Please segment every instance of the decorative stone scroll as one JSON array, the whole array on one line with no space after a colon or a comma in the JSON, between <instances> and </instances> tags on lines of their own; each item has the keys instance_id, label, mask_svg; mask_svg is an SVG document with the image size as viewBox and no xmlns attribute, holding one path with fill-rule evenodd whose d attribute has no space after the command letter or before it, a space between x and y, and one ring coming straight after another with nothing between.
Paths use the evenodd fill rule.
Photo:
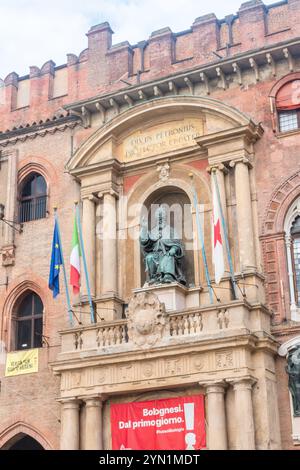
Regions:
<instances>
[{"instance_id":1,"label":"decorative stone scroll","mask_svg":"<svg viewBox=\"0 0 300 470\"><path fill-rule=\"evenodd\" d=\"M126 316L128 320L128 331L129 341L140 347L151 347L162 339L163 336L168 336L170 328L168 314L167 316L164 303L161 303L156 295L150 292L141 292L134 294L129 303L128 309L126 311Z\"/></svg>"}]
</instances>

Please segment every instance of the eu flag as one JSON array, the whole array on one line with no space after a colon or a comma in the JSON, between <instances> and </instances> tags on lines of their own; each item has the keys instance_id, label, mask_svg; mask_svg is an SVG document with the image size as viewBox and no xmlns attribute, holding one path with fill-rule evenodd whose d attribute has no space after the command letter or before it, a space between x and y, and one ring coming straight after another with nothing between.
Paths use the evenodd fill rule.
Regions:
<instances>
[{"instance_id":1,"label":"eu flag","mask_svg":"<svg viewBox=\"0 0 300 470\"><path fill-rule=\"evenodd\" d=\"M60 267L62 264L62 259L61 248L59 238L58 223L56 219L55 221L54 232L53 236L52 249L50 269L49 278L49 288L53 291L53 295L54 299L60 292L59 285L59 281Z\"/></svg>"}]
</instances>

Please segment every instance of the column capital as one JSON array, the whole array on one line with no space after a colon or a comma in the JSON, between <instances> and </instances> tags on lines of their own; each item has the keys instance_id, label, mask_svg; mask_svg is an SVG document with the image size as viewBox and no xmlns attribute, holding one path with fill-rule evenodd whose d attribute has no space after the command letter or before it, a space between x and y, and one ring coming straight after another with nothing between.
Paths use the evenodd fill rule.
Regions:
<instances>
[{"instance_id":1,"label":"column capital","mask_svg":"<svg viewBox=\"0 0 300 470\"><path fill-rule=\"evenodd\" d=\"M100 394L99 395L85 396L80 397L83 402L85 402L86 407L102 407L104 401L106 401L107 397L107 396Z\"/></svg>"},{"instance_id":2,"label":"column capital","mask_svg":"<svg viewBox=\"0 0 300 470\"><path fill-rule=\"evenodd\" d=\"M232 385L234 390L251 390L253 385L257 382L257 379L255 377L249 376L244 376L246 377L234 378L230 379L226 379L226 382L231 385Z\"/></svg>"},{"instance_id":3,"label":"column capital","mask_svg":"<svg viewBox=\"0 0 300 470\"><path fill-rule=\"evenodd\" d=\"M97 197L99 198L97 199L102 199L107 195L114 196L117 200L119 197L119 196L118 192L111 188L112 189L108 189L98 192Z\"/></svg>"},{"instance_id":4,"label":"column capital","mask_svg":"<svg viewBox=\"0 0 300 470\"><path fill-rule=\"evenodd\" d=\"M205 388L206 392L206 394L215 393L220 393L224 394L226 389L228 386L228 385L225 380L213 380L211 381L207 380L209 381L199 382L198 383L199 385Z\"/></svg>"},{"instance_id":5,"label":"column capital","mask_svg":"<svg viewBox=\"0 0 300 470\"><path fill-rule=\"evenodd\" d=\"M219 163L217 164L213 164L208 167L207 168L207 172L210 174L214 173L218 171L222 172L223 174L227 174L229 170L228 169L223 163Z\"/></svg>"},{"instance_id":6,"label":"column capital","mask_svg":"<svg viewBox=\"0 0 300 470\"><path fill-rule=\"evenodd\" d=\"M91 194L83 192L81 195L81 201L86 201L86 200L96 203L100 202L99 201L98 197L93 194Z\"/></svg>"},{"instance_id":7,"label":"column capital","mask_svg":"<svg viewBox=\"0 0 300 470\"><path fill-rule=\"evenodd\" d=\"M230 167L233 168L237 165L235 164L241 163L245 164L249 169L253 168L253 165L249 158L248 158L244 156L237 158L230 161L229 164Z\"/></svg>"}]
</instances>

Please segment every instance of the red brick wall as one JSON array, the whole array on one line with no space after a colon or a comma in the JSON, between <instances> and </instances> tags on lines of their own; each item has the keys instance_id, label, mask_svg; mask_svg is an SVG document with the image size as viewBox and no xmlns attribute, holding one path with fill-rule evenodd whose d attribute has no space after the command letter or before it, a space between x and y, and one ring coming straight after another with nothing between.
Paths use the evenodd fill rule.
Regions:
<instances>
[{"instance_id":1,"label":"red brick wall","mask_svg":"<svg viewBox=\"0 0 300 470\"><path fill-rule=\"evenodd\" d=\"M255 169L258 198L259 232L263 237L264 263L268 286L268 301L274 312L274 322L279 323L288 317L289 303L282 221L266 232L266 214L276 189L299 168L300 143L298 134L280 139L273 133L269 99L270 91L276 82L275 78L268 78L254 84L214 91L213 97L236 108L252 117L255 122L261 122L265 132L263 138L255 145ZM111 48L111 28L104 26L92 29L89 35L89 48L79 56L68 54L68 96L55 99L48 99L53 70L50 62L40 69L31 68L31 101L29 107L19 110L11 110L15 107L18 77L13 75L6 78L6 103L0 107L0 127L2 131L51 117L62 105L101 93L106 93L126 86L117 79L139 69L140 52L127 45ZM54 398L58 395L58 380L49 372L49 362L54 359L59 347L59 330L67 326L64 296L55 301L48 294L42 298L46 309L46 332L51 347L42 349L39 375L2 380L0 395L0 448L2 431L18 420L29 423L40 432L52 447L58 447L59 435L59 408ZM212 53L226 42L225 27L222 27L220 42L218 22L214 16L195 20L191 31L175 38L170 31L155 33L145 50L145 73L141 74L141 82L216 60ZM253 49L294 37L300 36L300 0L289 0L286 5L274 7L267 14L260 2L247 2L239 11L239 16L233 21L233 41L232 54ZM78 199L78 188L70 176L64 172L64 167L70 156L71 148L70 131L65 131L17 144L19 152L19 171L32 161L43 166L51 189L49 210L54 204L59 206L62 220L72 220L73 201ZM53 217L25 224L23 236L17 236L16 266L10 270L9 289L13 288L12 279L19 283L22 278L37 276L36 282L47 292L48 267L53 224ZM292 448L287 380L282 359L277 359L278 385L282 439L285 448ZM300 194L300 184L294 181L291 187L285 186L285 200L278 206L274 205L270 208L287 210L292 195ZM69 254L72 225L63 223L61 228L65 251ZM93 129L76 132L76 145L84 141ZM2 317L1 328L2 339L9 336L9 323ZM0 287L0 313L7 295L5 287ZM125 180L125 191L129 191L136 177L132 175ZM207 162L201 162L201 169L205 175ZM136 84L135 76L126 79ZM280 32L288 26L289 30ZM191 57L189 61L179 62Z\"/></svg>"},{"instance_id":2,"label":"red brick wall","mask_svg":"<svg viewBox=\"0 0 300 470\"><path fill-rule=\"evenodd\" d=\"M68 95L61 98L51 99L51 82L55 72L53 62L49 61L40 69L36 67L30 67L30 93L31 99L29 107L15 110L18 79L16 74L5 77L6 93L6 101L0 108L0 131L50 117L63 105L82 99L124 88L125 84L118 79L127 77L132 84L137 84L136 75L132 76L140 67L139 59L140 53L129 45L112 46L112 33L108 23L91 28L88 34L88 48L77 57L73 54L68 54L67 66L68 72ZM222 23L220 28L216 15L206 15L195 20L190 30L175 38L171 31L161 34L156 33L150 37L145 53L145 72L139 77L142 82L196 66L216 61L216 57L213 53L221 46L226 46L228 34L228 26ZM267 10L260 1L253 0L242 4L233 23L233 44L229 48L230 55L277 43L300 35L300 6L298 0L289 0L286 5L279 5Z\"/></svg>"},{"instance_id":3,"label":"red brick wall","mask_svg":"<svg viewBox=\"0 0 300 470\"><path fill-rule=\"evenodd\" d=\"M8 274L8 287L0 286L0 339L9 351L12 332L11 314L14 304L23 288L33 289L41 297L44 307L43 332L48 342L39 351L39 373L14 377L4 377L4 365L0 364L1 387L0 392L0 448L5 443L8 436L7 432L12 425L20 423L16 429L20 431L25 424L35 431L42 445L48 444L49 448L59 448L60 430L60 407L56 400L59 395L59 377L55 377L51 371L49 364L55 360L60 349L60 337L58 332L68 326L63 280L61 275L61 294L54 300L48 286L49 264L53 231L53 206L57 204L58 208L66 264L69 271L68 257L71 246L73 209L73 202L78 199L78 188L71 176L64 172L64 166L70 155L70 133L66 131L18 143L19 162L18 169L20 175L38 164L50 187L48 208L50 213L47 218L26 223L22 234L16 236L16 265L6 270L0 268L0 285L4 280L4 276Z\"/></svg>"}]
</instances>

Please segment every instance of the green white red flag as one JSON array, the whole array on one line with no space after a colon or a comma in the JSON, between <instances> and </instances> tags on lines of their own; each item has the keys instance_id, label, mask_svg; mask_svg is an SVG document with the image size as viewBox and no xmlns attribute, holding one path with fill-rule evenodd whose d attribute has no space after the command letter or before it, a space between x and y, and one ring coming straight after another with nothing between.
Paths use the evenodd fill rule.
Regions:
<instances>
[{"instance_id":1,"label":"green white red flag","mask_svg":"<svg viewBox=\"0 0 300 470\"><path fill-rule=\"evenodd\" d=\"M70 259L70 284L72 285L74 294L78 294L80 290L80 248L78 232L77 221L75 215L72 242L72 249Z\"/></svg>"}]
</instances>

